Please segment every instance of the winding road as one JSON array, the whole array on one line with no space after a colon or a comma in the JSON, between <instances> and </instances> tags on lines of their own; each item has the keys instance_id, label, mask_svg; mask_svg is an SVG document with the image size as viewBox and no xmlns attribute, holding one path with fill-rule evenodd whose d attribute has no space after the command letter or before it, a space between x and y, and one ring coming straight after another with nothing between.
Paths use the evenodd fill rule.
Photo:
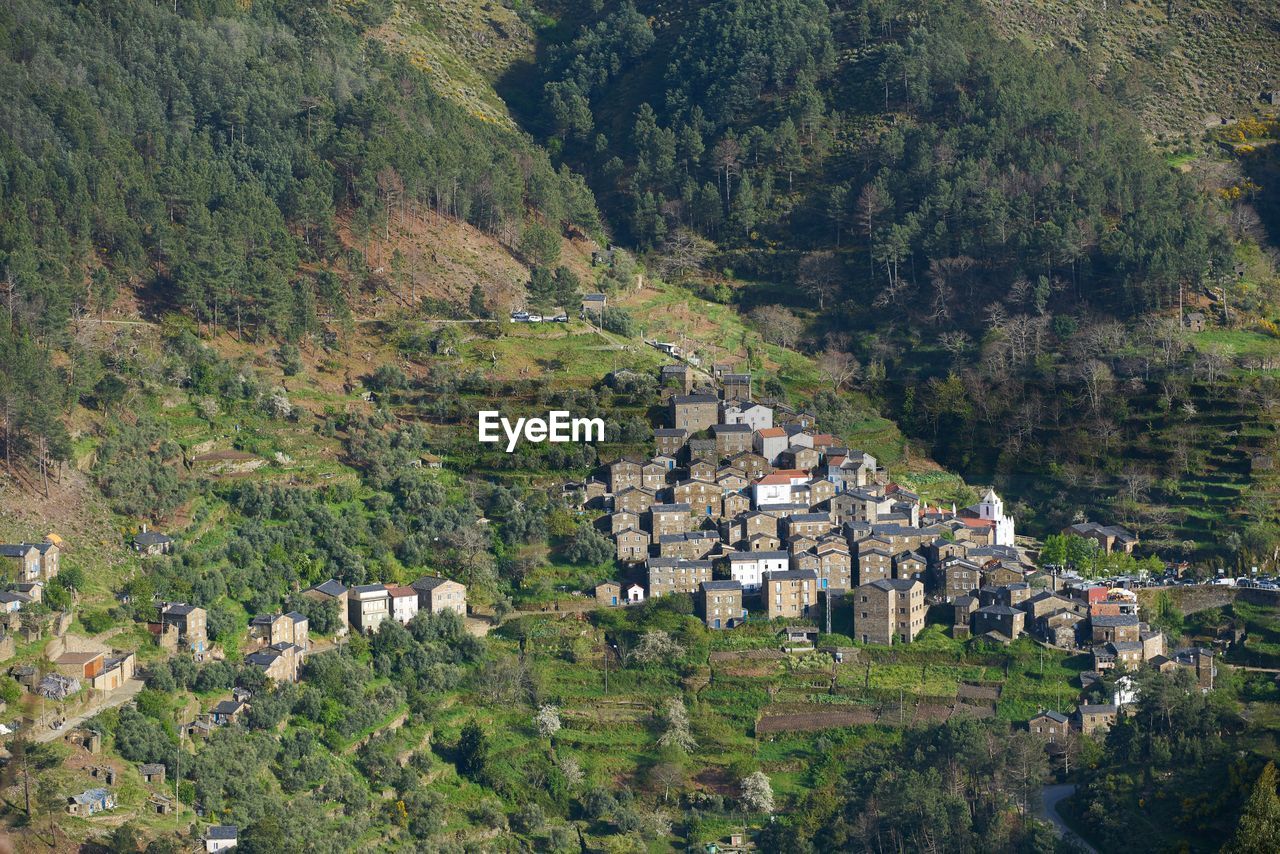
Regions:
<instances>
[{"instance_id":1,"label":"winding road","mask_svg":"<svg viewBox=\"0 0 1280 854\"><path fill-rule=\"evenodd\" d=\"M1097 850L1077 834L1068 826L1059 813L1057 807L1060 802L1074 794L1076 786L1072 784L1060 784L1043 787L1041 794L1041 800L1038 817L1051 823L1060 836L1073 842L1088 854L1100 854Z\"/></svg>"}]
</instances>

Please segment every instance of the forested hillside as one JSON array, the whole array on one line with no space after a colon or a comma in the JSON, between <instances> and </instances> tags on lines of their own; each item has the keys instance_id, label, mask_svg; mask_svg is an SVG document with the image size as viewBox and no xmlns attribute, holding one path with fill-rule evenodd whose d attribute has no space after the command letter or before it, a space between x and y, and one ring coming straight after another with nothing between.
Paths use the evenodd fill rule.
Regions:
<instances>
[{"instance_id":1,"label":"forested hillside","mask_svg":"<svg viewBox=\"0 0 1280 854\"><path fill-rule=\"evenodd\" d=\"M588 233L600 228L591 192L564 168L557 170L529 138L474 116L437 94L422 71L363 35L388 16L389 3L347 3L336 13L326 2L209 2L170 4L17 2L0 9L0 255L6 314L0 337L8 369L0 379L5 453L40 462L66 458L69 444L56 414L111 390L96 387L109 369L99 354L70 345L68 321L99 316L118 299L141 294L146 315L181 310L194 320L263 341L317 332L319 319L347 316L351 298L371 280L364 249L395 217L433 212L491 233L529 264L569 223ZM61 350L72 367L56 373L49 366Z\"/></svg>"},{"instance_id":2,"label":"forested hillside","mask_svg":"<svg viewBox=\"0 0 1280 854\"><path fill-rule=\"evenodd\" d=\"M729 0L687 8L668 3L560 4L561 25L540 57L541 85L512 85L511 96L555 151L588 176L608 218L637 247L653 250L659 268L751 313L765 337L799 341L805 350L855 360L858 383L942 460L973 480L996 479L1023 502L1020 515L1046 531L1059 527L1081 512L1122 521L1168 549L1238 558L1269 553L1278 536L1267 480L1250 476L1250 460L1273 452L1271 355L1276 352L1273 264L1255 242L1265 237L1268 190L1247 177L1251 158L1276 138L1277 126L1265 116L1218 130L1173 164L1153 150L1141 126L1076 55L1006 39L983 7L929 2ZM1211 329L1199 338L1184 329L1179 312L1207 314ZM1247 513L1250 521L1229 540L1219 528Z\"/></svg>"}]
</instances>

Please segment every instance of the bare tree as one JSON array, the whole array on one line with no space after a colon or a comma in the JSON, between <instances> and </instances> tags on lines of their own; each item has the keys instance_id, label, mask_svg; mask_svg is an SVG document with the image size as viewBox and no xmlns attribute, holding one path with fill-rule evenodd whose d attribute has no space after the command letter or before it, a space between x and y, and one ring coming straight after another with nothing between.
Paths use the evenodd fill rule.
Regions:
<instances>
[{"instance_id":1,"label":"bare tree","mask_svg":"<svg viewBox=\"0 0 1280 854\"><path fill-rule=\"evenodd\" d=\"M836 389L846 388L851 381L857 377L861 369L859 362L850 353L828 348L818 356L818 367Z\"/></svg>"},{"instance_id":2,"label":"bare tree","mask_svg":"<svg viewBox=\"0 0 1280 854\"><path fill-rule=\"evenodd\" d=\"M709 250L709 243L688 228L678 228L670 233L663 244L659 264L659 273L668 280L677 281L693 274L702 273Z\"/></svg>"},{"instance_id":3,"label":"bare tree","mask_svg":"<svg viewBox=\"0 0 1280 854\"><path fill-rule=\"evenodd\" d=\"M792 347L799 338L803 330L803 326L800 320L788 310L779 306L767 305L754 309L749 316L759 327L766 341L785 347Z\"/></svg>"},{"instance_id":4,"label":"bare tree","mask_svg":"<svg viewBox=\"0 0 1280 854\"><path fill-rule=\"evenodd\" d=\"M1111 371L1105 364L1098 360L1092 359L1079 366L1076 373L1082 384L1087 402L1091 411L1095 414L1099 412L1114 379Z\"/></svg>"},{"instance_id":5,"label":"bare tree","mask_svg":"<svg viewBox=\"0 0 1280 854\"><path fill-rule=\"evenodd\" d=\"M799 263L797 269L797 282L805 292L817 298L819 311L824 310L826 300L837 292L844 277L841 262L831 250L807 253Z\"/></svg>"}]
</instances>

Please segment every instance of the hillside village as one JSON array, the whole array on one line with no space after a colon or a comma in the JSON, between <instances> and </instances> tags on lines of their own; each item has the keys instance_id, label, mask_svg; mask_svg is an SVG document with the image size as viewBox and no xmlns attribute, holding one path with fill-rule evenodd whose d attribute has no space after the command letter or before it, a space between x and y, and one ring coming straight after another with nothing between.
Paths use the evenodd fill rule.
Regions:
<instances>
[{"instance_id":1,"label":"hillside village","mask_svg":"<svg viewBox=\"0 0 1280 854\"><path fill-rule=\"evenodd\" d=\"M667 424L653 429L653 455L647 459L617 458L587 480L565 484L562 491L612 540L618 573L590 591L597 609L628 608L665 597L691 597L694 612L710 631L729 632L764 623L775 625L784 650L819 650L837 662L857 659L859 647L911 645L930 622L947 624L952 637L1005 645L1025 636L1050 647L1089 655L1092 667L1080 674L1080 700L1075 708L1044 709L1026 722L1027 731L1045 736L1051 755L1068 732L1102 734L1137 696L1124 673L1186 669L1204 691L1214 687L1215 652L1204 648L1169 649L1164 635L1145 624L1134 592L1086 580L1070 570L1036 563L1038 542L1019 537L998 493L988 488L972 507L935 507L900 485L876 459L823 431L813 415L753 394L752 377L719 364L707 375L679 362L661 368L660 389ZM63 542L52 534L41 542L0 545L9 566L1 656L7 659L49 635L39 662L14 665L8 670L23 688L47 702L103 708L136 694L147 671L135 652L69 631L72 615L39 607L45 587L58 579ZM352 634L372 637L387 620L408 627L419 613L468 615L467 588L450 578L428 575L406 585L376 583L348 586L331 578L299 592L298 609L252 615L236 656L268 685L298 683L309 657L338 647ZM185 602L159 600L145 629L159 655L201 662L222 660L227 651L210 642L205 608ZM208 740L218 728L239 723L255 703L253 690L235 686L179 723L184 737ZM60 738L93 754L101 745L95 730L68 726L65 714L51 713L25 722L33 738ZM1122 528L1079 522L1063 533L1092 541L1102 551L1132 552L1138 539ZM67 798L67 814L88 817L115 807L109 775L106 784ZM143 526L130 541L144 561L173 554L174 539ZM141 762L137 772L152 785L151 804L162 815L174 806L163 790L164 766ZM212 825L204 837L210 847L235 838L235 826ZM843 631L856 646L818 646L819 636L840 638Z\"/></svg>"}]
</instances>

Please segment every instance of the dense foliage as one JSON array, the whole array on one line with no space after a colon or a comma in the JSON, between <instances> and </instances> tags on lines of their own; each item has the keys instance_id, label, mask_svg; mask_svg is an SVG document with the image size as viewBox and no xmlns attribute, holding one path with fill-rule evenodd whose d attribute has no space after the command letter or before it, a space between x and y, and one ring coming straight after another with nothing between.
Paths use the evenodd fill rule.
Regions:
<instances>
[{"instance_id":1,"label":"dense foliage","mask_svg":"<svg viewBox=\"0 0 1280 854\"><path fill-rule=\"evenodd\" d=\"M338 229L348 226L355 240L365 241L392 216L420 216L427 209L474 224L517 247L527 221L557 237L563 225L598 229L594 201L580 180L559 169L528 139L475 118L436 94L418 70L365 35L389 11L385 3L360 4L365 13L349 16L318 2L12 3L0 13L0 255L9 327L0 345L39 356L26 339L62 347L68 320L106 310L124 285L143 285L158 302L244 334L295 336L315 328L319 317L346 312L345 285L333 268L364 276L360 254L345 252ZM20 452L39 441L42 455L65 459L68 451L34 407L48 387L36 369L16 373L4 386L6 447ZM50 407L73 402L53 393L43 398Z\"/></svg>"}]
</instances>

